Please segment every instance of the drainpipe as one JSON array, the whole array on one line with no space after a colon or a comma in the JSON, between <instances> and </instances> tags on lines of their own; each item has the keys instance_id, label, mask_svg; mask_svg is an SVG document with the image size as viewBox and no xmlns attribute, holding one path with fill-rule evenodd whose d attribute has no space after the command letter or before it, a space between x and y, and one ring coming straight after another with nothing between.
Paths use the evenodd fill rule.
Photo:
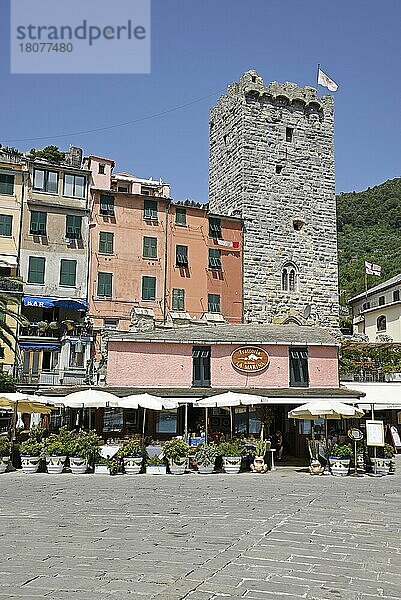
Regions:
<instances>
[{"instance_id":1,"label":"drainpipe","mask_svg":"<svg viewBox=\"0 0 401 600\"><path fill-rule=\"evenodd\" d=\"M17 277L21 277L20 267L21 257L21 248L23 225L24 202L25 198L25 186L28 185L28 180L29 170L26 171L22 170L21 195L20 220L19 225L18 245L17 250L17 264L16 273ZM16 325L16 335L17 339L15 343L14 365L13 370L13 377L18 381L23 371L22 358L19 346L20 324L17 320ZM21 314L22 310L23 296L24 294L22 293L20 300L18 313ZM22 291L23 289L23 283L22 285Z\"/></svg>"},{"instance_id":2,"label":"drainpipe","mask_svg":"<svg viewBox=\"0 0 401 600\"><path fill-rule=\"evenodd\" d=\"M164 264L164 275L163 298L163 323L166 324L167 314L167 278L168 256L168 228L169 222L168 218L169 214L169 209L171 205L171 199L167 199L166 203L165 214L165 241Z\"/></svg>"}]
</instances>

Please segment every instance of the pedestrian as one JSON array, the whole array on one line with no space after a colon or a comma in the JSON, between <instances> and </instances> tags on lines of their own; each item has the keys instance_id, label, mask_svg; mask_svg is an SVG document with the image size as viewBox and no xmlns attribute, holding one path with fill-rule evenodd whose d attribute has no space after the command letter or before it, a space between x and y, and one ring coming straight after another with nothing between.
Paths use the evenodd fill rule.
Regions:
<instances>
[{"instance_id":1,"label":"pedestrian","mask_svg":"<svg viewBox=\"0 0 401 600\"><path fill-rule=\"evenodd\" d=\"M275 439L276 455L278 461L281 461L284 449L282 432L278 430L275 435Z\"/></svg>"}]
</instances>

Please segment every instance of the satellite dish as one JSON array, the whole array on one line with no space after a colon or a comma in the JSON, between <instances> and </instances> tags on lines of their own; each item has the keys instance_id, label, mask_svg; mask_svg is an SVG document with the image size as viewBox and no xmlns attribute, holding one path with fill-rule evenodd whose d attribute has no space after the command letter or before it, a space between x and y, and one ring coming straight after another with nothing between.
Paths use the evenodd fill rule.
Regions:
<instances>
[{"instance_id":1,"label":"satellite dish","mask_svg":"<svg viewBox=\"0 0 401 600\"><path fill-rule=\"evenodd\" d=\"M307 304L304 309L303 311L303 315L305 319L308 319L311 313L311 305L309 304Z\"/></svg>"}]
</instances>

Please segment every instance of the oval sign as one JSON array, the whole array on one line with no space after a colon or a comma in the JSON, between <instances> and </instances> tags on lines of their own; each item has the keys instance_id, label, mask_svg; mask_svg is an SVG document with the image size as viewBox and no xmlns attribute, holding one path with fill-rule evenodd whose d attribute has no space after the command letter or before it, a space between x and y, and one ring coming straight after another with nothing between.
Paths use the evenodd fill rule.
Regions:
<instances>
[{"instance_id":1,"label":"oval sign","mask_svg":"<svg viewBox=\"0 0 401 600\"><path fill-rule=\"evenodd\" d=\"M245 346L236 349L231 356L232 365L238 370L242 372L259 372L267 368L269 361L269 356L265 350L261 348L249 346Z\"/></svg>"}]
</instances>

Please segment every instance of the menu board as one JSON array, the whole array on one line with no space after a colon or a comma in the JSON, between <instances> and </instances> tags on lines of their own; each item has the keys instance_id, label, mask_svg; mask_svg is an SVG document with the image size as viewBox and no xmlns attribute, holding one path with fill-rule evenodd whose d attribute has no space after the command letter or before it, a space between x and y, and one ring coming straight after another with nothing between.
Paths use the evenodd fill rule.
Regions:
<instances>
[{"instance_id":1,"label":"menu board","mask_svg":"<svg viewBox=\"0 0 401 600\"><path fill-rule=\"evenodd\" d=\"M371 420L366 420L366 442L368 446L379 447L384 446L384 430L383 421Z\"/></svg>"},{"instance_id":2,"label":"menu board","mask_svg":"<svg viewBox=\"0 0 401 600\"><path fill-rule=\"evenodd\" d=\"M390 432L394 447L397 449L395 450L401 450L401 441L399 433L397 428L395 425L391 425L390 428Z\"/></svg>"}]
</instances>

